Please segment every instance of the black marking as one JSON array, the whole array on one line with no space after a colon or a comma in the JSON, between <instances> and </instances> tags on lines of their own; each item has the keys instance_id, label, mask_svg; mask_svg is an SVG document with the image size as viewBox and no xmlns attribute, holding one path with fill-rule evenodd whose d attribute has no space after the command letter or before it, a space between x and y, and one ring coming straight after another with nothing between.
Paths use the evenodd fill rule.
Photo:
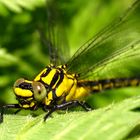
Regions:
<instances>
[{"instance_id":1,"label":"black marking","mask_svg":"<svg viewBox=\"0 0 140 140\"><path fill-rule=\"evenodd\" d=\"M79 87L85 87L89 86L90 87L99 85L99 81L81 81L77 83Z\"/></svg>"},{"instance_id":2,"label":"black marking","mask_svg":"<svg viewBox=\"0 0 140 140\"><path fill-rule=\"evenodd\" d=\"M21 99L25 99L25 100L33 97L34 96L23 97L25 96L16 95L16 99L18 100Z\"/></svg>"},{"instance_id":3,"label":"black marking","mask_svg":"<svg viewBox=\"0 0 140 140\"><path fill-rule=\"evenodd\" d=\"M67 66L65 65L61 65L60 68L64 70L65 70Z\"/></svg>"},{"instance_id":4,"label":"black marking","mask_svg":"<svg viewBox=\"0 0 140 140\"><path fill-rule=\"evenodd\" d=\"M57 99L58 98L55 91L57 90L55 89L50 90L52 91L52 93L53 99Z\"/></svg>"},{"instance_id":5,"label":"black marking","mask_svg":"<svg viewBox=\"0 0 140 140\"><path fill-rule=\"evenodd\" d=\"M110 79L107 79L95 81L86 81L82 80L84 81L80 81L76 84L80 87L87 87L91 88L92 91L97 92L101 91L101 89L102 87L102 90L105 90L115 88L127 87L134 86L139 86L140 82L140 78L119 78L113 79L114 78ZM101 88L99 87L101 86ZM96 88L97 87L99 88Z\"/></svg>"},{"instance_id":6,"label":"black marking","mask_svg":"<svg viewBox=\"0 0 140 140\"><path fill-rule=\"evenodd\" d=\"M50 67L47 67L45 72L42 73L40 77L41 79L41 77L45 77L50 73L51 69Z\"/></svg>"},{"instance_id":7,"label":"black marking","mask_svg":"<svg viewBox=\"0 0 140 140\"><path fill-rule=\"evenodd\" d=\"M32 90L32 86L31 83L30 83L25 82L21 83L18 87L22 89L27 89Z\"/></svg>"},{"instance_id":8,"label":"black marking","mask_svg":"<svg viewBox=\"0 0 140 140\"><path fill-rule=\"evenodd\" d=\"M32 101L33 103L34 99L33 97L26 97L16 96L16 98L18 101L22 106L26 104L30 105L31 103Z\"/></svg>"},{"instance_id":9,"label":"black marking","mask_svg":"<svg viewBox=\"0 0 140 140\"><path fill-rule=\"evenodd\" d=\"M55 88L57 88L62 82L64 78L64 74L61 68L60 71L60 76L59 74L60 77L58 82L57 83Z\"/></svg>"},{"instance_id":10,"label":"black marking","mask_svg":"<svg viewBox=\"0 0 140 140\"><path fill-rule=\"evenodd\" d=\"M59 77L59 72L57 70L53 77L50 84L50 87L53 87L57 81Z\"/></svg>"},{"instance_id":11,"label":"black marking","mask_svg":"<svg viewBox=\"0 0 140 140\"><path fill-rule=\"evenodd\" d=\"M45 87L47 89L51 87L43 81L42 80L41 78L38 82L42 83Z\"/></svg>"},{"instance_id":12,"label":"black marking","mask_svg":"<svg viewBox=\"0 0 140 140\"><path fill-rule=\"evenodd\" d=\"M0 123L4 122L3 121L3 117L5 109L12 108L18 109L22 109L22 106L21 108L19 104L6 104L8 105L4 105L0 107L1 110L0 115Z\"/></svg>"}]
</instances>

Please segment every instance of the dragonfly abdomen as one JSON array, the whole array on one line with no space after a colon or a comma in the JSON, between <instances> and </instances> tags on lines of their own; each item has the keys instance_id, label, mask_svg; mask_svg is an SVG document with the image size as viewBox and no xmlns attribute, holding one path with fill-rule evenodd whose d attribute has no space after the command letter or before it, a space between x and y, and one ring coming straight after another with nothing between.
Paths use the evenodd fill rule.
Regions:
<instances>
[{"instance_id":1,"label":"dragonfly abdomen","mask_svg":"<svg viewBox=\"0 0 140 140\"><path fill-rule=\"evenodd\" d=\"M113 79L109 79L94 81L79 81L78 84L79 87L84 87L88 89L92 92L95 93L95 92L99 92L103 90L106 90L116 88L128 87L135 86L139 86L140 84L140 78L117 78L115 79L111 78Z\"/></svg>"}]
</instances>

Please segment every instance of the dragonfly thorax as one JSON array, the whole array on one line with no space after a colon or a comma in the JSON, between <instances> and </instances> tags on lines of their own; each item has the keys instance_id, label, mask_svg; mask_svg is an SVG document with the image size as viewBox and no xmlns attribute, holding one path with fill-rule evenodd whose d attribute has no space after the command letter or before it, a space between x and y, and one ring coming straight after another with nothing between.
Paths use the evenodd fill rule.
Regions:
<instances>
[{"instance_id":1,"label":"dragonfly thorax","mask_svg":"<svg viewBox=\"0 0 140 140\"><path fill-rule=\"evenodd\" d=\"M76 89L77 85L76 75L75 74L71 74L67 73L66 67L67 66L63 65L58 66L50 65L43 70L35 77L34 81L40 82L44 85L47 90L47 94L44 101L44 104L47 106L54 104L58 104L63 102L67 100L66 99L67 95L71 94L72 95L74 94Z\"/></svg>"}]
</instances>

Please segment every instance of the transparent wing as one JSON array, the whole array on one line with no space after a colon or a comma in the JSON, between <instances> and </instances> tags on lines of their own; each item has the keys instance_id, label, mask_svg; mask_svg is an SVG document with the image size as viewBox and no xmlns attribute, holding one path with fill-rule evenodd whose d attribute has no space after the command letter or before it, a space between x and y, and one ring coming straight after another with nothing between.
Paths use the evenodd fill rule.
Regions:
<instances>
[{"instance_id":1,"label":"transparent wing","mask_svg":"<svg viewBox=\"0 0 140 140\"><path fill-rule=\"evenodd\" d=\"M122 50L120 50L117 52L116 52L109 57L108 57L105 59L94 65L91 70L89 69L83 73L81 73L81 78L84 79L100 79L112 78L119 77L132 77L136 76L140 77L140 64L139 66L140 58L140 40L134 42ZM85 76L84 74L85 72Z\"/></svg>"},{"instance_id":2,"label":"transparent wing","mask_svg":"<svg viewBox=\"0 0 140 140\"><path fill-rule=\"evenodd\" d=\"M140 61L140 13L140 1L138 0L124 13L124 15L105 28L103 30L90 40L77 51L70 61L67 62L69 72L80 74L80 78L83 79L93 79L91 80L97 79L115 77L119 77L130 76L139 75L135 72L131 70L135 70L137 66L137 70L140 70L140 66L138 64Z\"/></svg>"},{"instance_id":3,"label":"transparent wing","mask_svg":"<svg viewBox=\"0 0 140 140\"><path fill-rule=\"evenodd\" d=\"M42 41L45 46L47 46L48 50L49 50L50 62L51 63L56 65L63 64L66 62L69 57L69 50L68 43L65 31L65 26L63 25L63 21L60 19L61 15L60 17L61 12L59 8L61 6L57 5L60 3L56 0L46 0L47 10L46 8L47 21L46 34L42 27L38 26L38 30Z\"/></svg>"}]
</instances>

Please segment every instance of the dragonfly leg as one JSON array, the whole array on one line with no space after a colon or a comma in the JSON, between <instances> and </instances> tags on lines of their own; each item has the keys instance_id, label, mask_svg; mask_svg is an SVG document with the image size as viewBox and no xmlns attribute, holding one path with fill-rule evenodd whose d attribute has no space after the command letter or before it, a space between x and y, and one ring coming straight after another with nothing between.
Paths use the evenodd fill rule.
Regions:
<instances>
[{"instance_id":1,"label":"dragonfly leg","mask_svg":"<svg viewBox=\"0 0 140 140\"><path fill-rule=\"evenodd\" d=\"M4 105L0 107L1 108L0 117L0 123L4 122L3 121L3 117L5 109L12 108L18 109L22 108L18 105L20 104L7 104L9 105Z\"/></svg>"},{"instance_id":2,"label":"dragonfly leg","mask_svg":"<svg viewBox=\"0 0 140 140\"><path fill-rule=\"evenodd\" d=\"M81 106L84 110L89 111L93 110L91 108L87 103L78 101L77 100L73 100L73 101L66 102L62 104L53 106L53 109L52 107L46 115L45 114L44 121L45 121L53 112L57 110L61 110L72 107ZM45 108L44 110L46 110Z\"/></svg>"}]
</instances>

